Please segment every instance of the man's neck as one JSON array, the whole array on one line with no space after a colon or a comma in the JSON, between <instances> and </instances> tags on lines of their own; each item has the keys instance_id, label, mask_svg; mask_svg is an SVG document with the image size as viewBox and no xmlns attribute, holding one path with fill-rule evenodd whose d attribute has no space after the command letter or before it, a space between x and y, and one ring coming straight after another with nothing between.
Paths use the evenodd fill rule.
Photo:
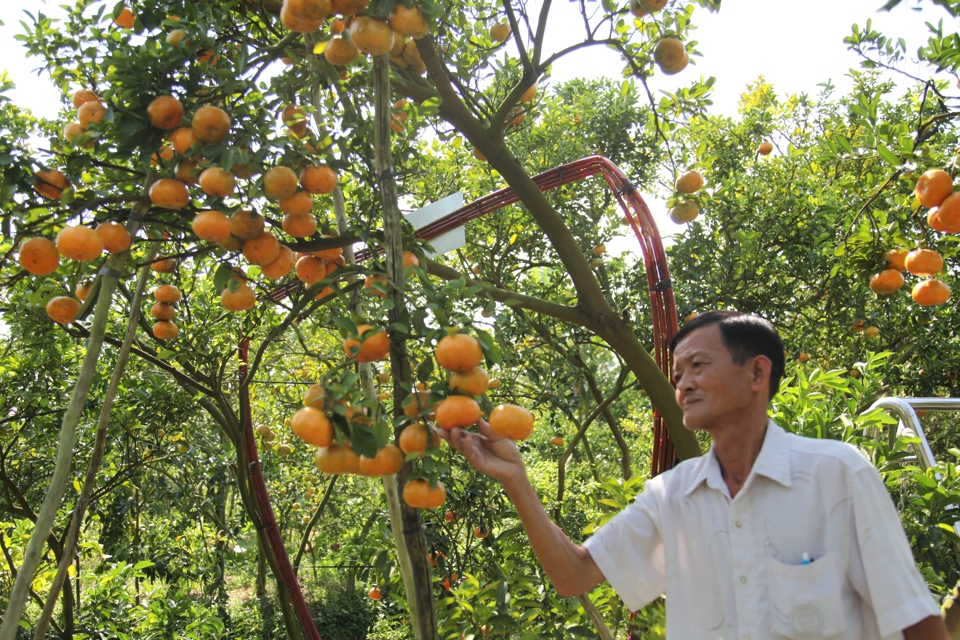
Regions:
<instances>
[{"instance_id":1,"label":"man's neck","mask_svg":"<svg viewBox=\"0 0 960 640\"><path fill-rule=\"evenodd\" d=\"M723 479L728 488L731 498L735 497L745 483L762 448L767 429L768 417L764 411L763 415L753 416L739 423L721 426L711 431L714 442L714 451L719 463Z\"/></svg>"}]
</instances>

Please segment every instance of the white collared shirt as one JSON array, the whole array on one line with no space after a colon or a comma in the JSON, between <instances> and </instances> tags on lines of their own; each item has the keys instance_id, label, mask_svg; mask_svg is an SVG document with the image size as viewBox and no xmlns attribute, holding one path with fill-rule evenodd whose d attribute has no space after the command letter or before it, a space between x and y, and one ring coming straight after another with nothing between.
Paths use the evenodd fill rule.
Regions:
<instances>
[{"instance_id":1,"label":"white collared shirt","mask_svg":"<svg viewBox=\"0 0 960 640\"><path fill-rule=\"evenodd\" d=\"M855 448L842 442L805 438L789 434L770 420L759 456L741 490L732 500L713 451L649 480L634 502L596 532L584 545L606 578L630 610L636 610L666 593L667 637L672 640L736 640L842 638L871 640L902 638L901 630L940 611L917 569L895 507L877 471ZM812 562L804 565L804 553Z\"/></svg>"}]
</instances>

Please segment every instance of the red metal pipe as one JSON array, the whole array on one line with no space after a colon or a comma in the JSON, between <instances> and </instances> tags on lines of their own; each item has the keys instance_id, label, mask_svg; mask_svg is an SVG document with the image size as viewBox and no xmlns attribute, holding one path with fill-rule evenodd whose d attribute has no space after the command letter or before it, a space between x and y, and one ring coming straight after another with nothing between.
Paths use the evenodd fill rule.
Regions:
<instances>
[{"instance_id":1,"label":"red metal pipe","mask_svg":"<svg viewBox=\"0 0 960 640\"><path fill-rule=\"evenodd\" d=\"M305 601L285 547L272 508L262 472L253 431L249 392L250 385L243 385L241 389L241 424L243 443L247 458L248 472L252 486L260 519L278 567L281 582L289 594L297 616L308 640L322 640L317 630ZM242 378L246 378L248 371L248 361L249 339L244 339L239 346L238 353L241 363L239 369Z\"/></svg>"}]
</instances>

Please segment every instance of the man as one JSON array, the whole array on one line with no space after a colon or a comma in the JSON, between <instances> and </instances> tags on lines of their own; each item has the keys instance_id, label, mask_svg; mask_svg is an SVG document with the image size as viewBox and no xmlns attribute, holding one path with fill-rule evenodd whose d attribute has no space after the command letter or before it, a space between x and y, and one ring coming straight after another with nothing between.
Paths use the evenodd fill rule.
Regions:
<instances>
[{"instance_id":1,"label":"man","mask_svg":"<svg viewBox=\"0 0 960 640\"><path fill-rule=\"evenodd\" d=\"M714 639L819 638L945 640L949 638L935 602L917 570L896 511L876 470L852 447L841 442L802 438L786 432L767 417L767 408L784 370L783 345L771 324L755 316L727 311L705 313L686 323L671 344L674 361L672 375L686 428L708 432L714 440L710 452L648 481L642 494L582 546L575 545L548 517L527 478L522 460L513 442L495 437L485 421L478 422L480 434L455 429L445 437L474 467L500 481L519 514L539 561L561 596L574 596L608 581L632 611L666 593L668 638L679 640Z\"/></svg>"}]
</instances>

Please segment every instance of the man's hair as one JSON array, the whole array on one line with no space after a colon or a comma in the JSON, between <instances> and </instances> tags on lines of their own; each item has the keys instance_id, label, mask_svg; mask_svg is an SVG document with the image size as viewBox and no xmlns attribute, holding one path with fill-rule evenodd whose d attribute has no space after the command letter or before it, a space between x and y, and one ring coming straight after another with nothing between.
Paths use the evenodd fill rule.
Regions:
<instances>
[{"instance_id":1,"label":"man's hair","mask_svg":"<svg viewBox=\"0 0 960 640\"><path fill-rule=\"evenodd\" d=\"M720 330L723 342L735 363L742 366L747 359L760 355L767 357L772 362L769 384L769 399L773 398L777 391L785 369L784 347L776 330L770 322L758 316L736 311L710 311L699 315L685 323L671 341L669 352L673 353L677 345L690 333L700 328L716 323Z\"/></svg>"}]
</instances>

